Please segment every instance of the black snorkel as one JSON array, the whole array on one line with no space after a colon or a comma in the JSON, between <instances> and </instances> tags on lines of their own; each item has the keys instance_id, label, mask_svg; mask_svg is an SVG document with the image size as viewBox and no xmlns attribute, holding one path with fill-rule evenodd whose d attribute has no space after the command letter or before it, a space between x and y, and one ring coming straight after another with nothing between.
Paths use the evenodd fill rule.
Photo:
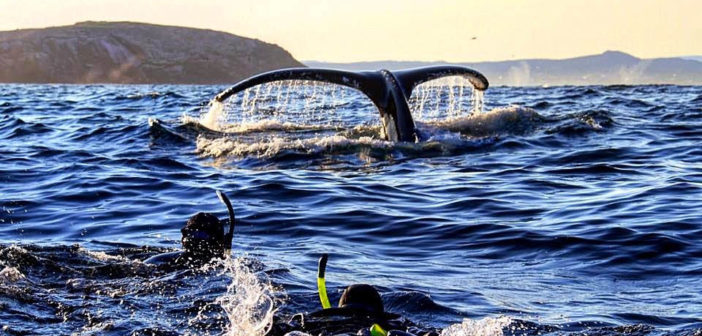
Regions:
<instances>
[{"instance_id":1,"label":"black snorkel","mask_svg":"<svg viewBox=\"0 0 702 336\"><path fill-rule=\"evenodd\" d=\"M224 258L228 258L231 254L232 245L233 239L233 235L235 223L235 216L233 208L229 199L224 193L219 190L216 190L216 193L221 202L225 204L227 208L229 216L229 229L228 233L224 236Z\"/></svg>"}]
</instances>

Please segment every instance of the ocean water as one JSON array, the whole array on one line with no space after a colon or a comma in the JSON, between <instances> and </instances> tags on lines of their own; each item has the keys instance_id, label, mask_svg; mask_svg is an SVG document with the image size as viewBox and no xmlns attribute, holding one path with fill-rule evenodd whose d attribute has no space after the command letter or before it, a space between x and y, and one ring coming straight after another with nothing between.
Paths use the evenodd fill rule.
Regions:
<instances>
[{"instance_id":1,"label":"ocean water","mask_svg":"<svg viewBox=\"0 0 702 336\"><path fill-rule=\"evenodd\" d=\"M443 335L585 335L702 335L702 87L661 86L501 87L487 89L483 107L475 107L472 89L461 86L429 86L412 99L419 130L425 140L416 144L383 142L377 110L362 95L349 90L300 84L265 87L235 97L219 110L208 108L209 101L224 86L0 85L0 334L161 335L263 335L274 317L320 309L316 289L316 261L322 253L330 253L327 283L332 301L337 300L346 284L371 283L381 291L387 309L424 326L443 329ZM180 249L180 228L191 214L206 210L226 219L226 209L219 203L214 190L223 190L233 201L237 219L232 258L196 270L167 270L142 263L148 256Z\"/></svg>"}]
</instances>

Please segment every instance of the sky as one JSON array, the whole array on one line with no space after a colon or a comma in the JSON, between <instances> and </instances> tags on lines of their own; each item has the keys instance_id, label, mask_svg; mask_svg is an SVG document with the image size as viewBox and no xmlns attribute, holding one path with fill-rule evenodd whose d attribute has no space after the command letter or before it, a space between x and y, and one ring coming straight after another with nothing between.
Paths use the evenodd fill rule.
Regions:
<instances>
[{"instance_id":1,"label":"sky","mask_svg":"<svg viewBox=\"0 0 702 336\"><path fill-rule=\"evenodd\" d=\"M299 60L316 60L334 62L389 60L444 61L455 62L490 61L531 58L565 58L599 53L609 50L619 50L644 58L695 55L702 55L702 0L158 0L0 0L0 30L67 25L82 21L131 21L212 29L278 44Z\"/></svg>"}]
</instances>

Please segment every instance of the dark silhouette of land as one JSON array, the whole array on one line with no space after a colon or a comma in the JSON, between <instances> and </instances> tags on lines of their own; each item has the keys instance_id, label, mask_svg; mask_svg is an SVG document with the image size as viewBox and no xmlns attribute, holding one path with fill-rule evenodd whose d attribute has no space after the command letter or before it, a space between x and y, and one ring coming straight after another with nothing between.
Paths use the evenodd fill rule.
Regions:
<instances>
[{"instance_id":1,"label":"dark silhouette of land","mask_svg":"<svg viewBox=\"0 0 702 336\"><path fill-rule=\"evenodd\" d=\"M127 22L85 22L68 26L0 32L0 82L31 83L145 83L210 84L233 83L255 74L275 69L304 66L283 49L275 45L218 31ZM618 51L608 51L601 54L560 60L538 59L472 63L458 63L480 71L489 78L491 85L582 85L605 84L667 84L702 85L702 62L695 56L672 58L642 59ZM418 62L390 61L347 63L331 63L308 61L307 66L351 70L399 69L431 65L446 64L442 62Z\"/></svg>"},{"instance_id":2,"label":"dark silhouette of land","mask_svg":"<svg viewBox=\"0 0 702 336\"><path fill-rule=\"evenodd\" d=\"M162 83L195 84L232 83L258 73L279 68L303 66L286 51L275 45L218 31L127 22L83 22L75 25L40 29L28 29L0 32L0 82L39 83Z\"/></svg>"},{"instance_id":3,"label":"dark silhouette of land","mask_svg":"<svg viewBox=\"0 0 702 336\"><path fill-rule=\"evenodd\" d=\"M563 85L660 84L702 85L702 62L696 60L692 57L686 58L669 58L641 59L625 53L616 51L608 51L601 54L559 60L537 59L532 59L492 62L466 63L458 63L475 69L487 76L492 85L528 86L541 85ZM444 62L412 62L390 61L347 63L330 63L310 61L304 63L311 67L319 67L352 70L373 70L383 68L390 70L423 66L445 64Z\"/></svg>"}]
</instances>

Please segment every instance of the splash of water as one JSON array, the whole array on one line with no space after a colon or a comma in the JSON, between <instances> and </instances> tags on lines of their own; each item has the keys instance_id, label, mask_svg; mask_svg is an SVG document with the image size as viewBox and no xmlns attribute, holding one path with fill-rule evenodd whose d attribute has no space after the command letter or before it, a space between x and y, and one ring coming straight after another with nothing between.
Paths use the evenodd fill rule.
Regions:
<instances>
[{"instance_id":1,"label":"splash of water","mask_svg":"<svg viewBox=\"0 0 702 336\"><path fill-rule=\"evenodd\" d=\"M198 122L206 127L217 131L239 133L247 130L253 125L264 123L268 125L276 124L283 125L286 130L295 125L315 125L319 127L351 127L361 124L378 123L376 108L360 91L343 86L314 81L300 80L282 80L254 86L234 95L223 102L212 101L207 111L202 114ZM468 80L459 76L449 76L424 83L416 87L408 101L415 120L439 120L475 114L483 111L483 92L476 90ZM365 104L350 110L343 108L344 105L361 101ZM369 113L366 117L362 111L367 108Z\"/></svg>"},{"instance_id":2,"label":"splash of water","mask_svg":"<svg viewBox=\"0 0 702 336\"><path fill-rule=\"evenodd\" d=\"M223 334L229 336L262 336L268 333L273 323L273 317L275 313L277 300L275 296L276 290L265 277L258 275L247 265L246 258L241 257L237 258L228 258L203 267L203 271L216 270L221 275L228 276L231 280L226 292L215 300L211 305L220 306L224 312L227 324ZM209 305L202 308L198 314L188 323L192 325L206 319L205 313L210 309Z\"/></svg>"},{"instance_id":3,"label":"splash of water","mask_svg":"<svg viewBox=\"0 0 702 336\"><path fill-rule=\"evenodd\" d=\"M487 317L479 320L465 319L459 324L452 325L442 330L440 336L503 336L503 329L512 323L512 319L505 316L501 316L495 318Z\"/></svg>"},{"instance_id":4,"label":"splash of water","mask_svg":"<svg viewBox=\"0 0 702 336\"><path fill-rule=\"evenodd\" d=\"M213 130L220 130L220 121L224 115L224 104L215 100L210 101L210 102L208 111L200 117L199 123L204 126Z\"/></svg>"},{"instance_id":5,"label":"splash of water","mask_svg":"<svg viewBox=\"0 0 702 336\"><path fill-rule=\"evenodd\" d=\"M209 108L207 112L201 116L199 121L202 125L214 130L219 130L220 122L224 114L224 104L216 100L212 100L209 104Z\"/></svg>"},{"instance_id":6,"label":"splash of water","mask_svg":"<svg viewBox=\"0 0 702 336\"><path fill-rule=\"evenodd\" d=\"M408 101L411 110L413 115L416 120L439 120L449 118L455 118L482 112L483 110L483 91L476 90L468 80L459 76L449 76L426 82L416 87ZM467 90L468 87L473 90Z\"/></svg>"},{"instance_id":7,"label":"splash of water","mask_svg":"<svg viewBox=\"0 0 702 336\"><path fill-rule=\"evenodd\" d=\"M337 108L349 103L360 94L353 89L339 85L335 85L317 81L299 80L282 80L254 86L232 96L223 102L212 102L206 112L202 114L199 122L209 128L226 132L234 125L259 123L264 120L273 121L281 123L326 125L327 126L344 124L349 115L338 113Z\"/></svg>"},{"instance_id":8,"label":"splash of water","mask_svg":"<svg viewBox=\"0 0 702 336\"><path fill-rule=\"evenodd\" d=\"M478 89L473 88L472 101L472 113L474 114L478 113L482 113L484 109L484 91L476 90Z\"/></svg>"},{"instance_id":9,"label":"splash of water","mask_svg":"<svg viewBox=\"0 0 702 336\"><path fill-rule=\"evenodd\" d=\"M343 86L314 81L284 80L254 86L239 93L222 102L213 101L197 122L211 129L230 134L237 134L237 137L223 137L212 139L201 135L197 140L197 151L202 155L217 158L231 155L241 157L252 155L261 158L271 158L284 151L290 150L313 155L330 152L345 152L367 148L384 150L393 145L381 140L383 136L375 130L379 120L373 104L358 91ZM470 117L483 111L483 92L476 90L468 80L459 76L451 76L423 83L416 88L408 102L419 128L425 120L430 122ZM356 134L354 126L367 128L372 131ZM253 134L270 131L280 133L263 137ZM367 105L344 107L344 104L358 104L359 101L366 101ZM366 107L370 107L368 117L359 112ZM184 122L193 122L192 118L184 117Z\"/></svg>"}]
</instances>

